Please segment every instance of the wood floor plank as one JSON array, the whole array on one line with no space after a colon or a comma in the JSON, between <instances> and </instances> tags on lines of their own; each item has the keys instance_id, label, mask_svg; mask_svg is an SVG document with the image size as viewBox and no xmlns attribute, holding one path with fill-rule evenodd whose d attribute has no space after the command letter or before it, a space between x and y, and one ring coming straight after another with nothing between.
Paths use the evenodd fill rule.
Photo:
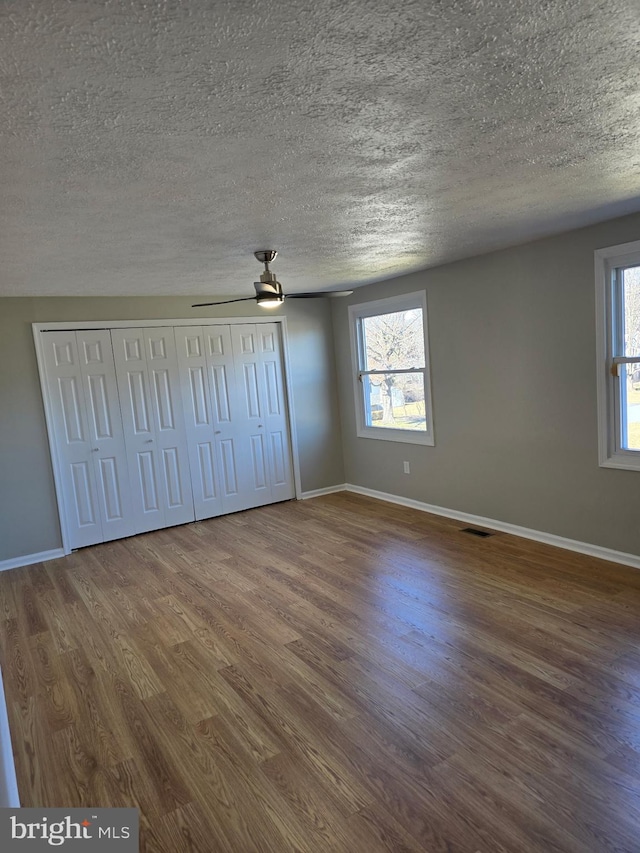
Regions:
<instances>
[{"instance_id":1,"label":"wood floor plank","mask_svg":"<svg viewBox=\"0 0 640 853\"><path fill-rule=\"evenodd\" d=\"M361 781L348 771L346 767L333 756L318 750L308 723L302 719L295 719L288 704L265 685L248 666L241 667L229 667L222 671L222 675L249 707L259 715L265 724L273 727L274 734L282 740L283 744L295 752L298 759L308 767L310 772L322 779L339 794L339 809L346 815L353 814L371 802L370 796Z\"/></svg>"},{"instance_id":2,"label":"wood floor plank","mask_svg":"<svg viewBox=\"0 0 640 853\"><path fill-rule=\"evenodd\" d=\"M203 682L209 701L215 703L214 713L220 716L233 726L236 737L242 744L242 748L249 752L256 761L261 761L279 752L282 745L272 726L265 725L259 716L243 701L218 672L206 671L207 655L198 644L183 643L173 649L176 659L188 674L192 681L199 680Z\"/></svg>"},{"instance_id":3,"label":"wood floor plank","mask_svg":"<svg viewBox=\"0 0 640 853\"><path fill-rule=\"evenodd\" d=\"M202 721L197 727L197 735L207 743L219 760L226 766L232 766L237 780L257 797L261 804L261 810L268 815L269 823L280 833L282 849L299 851L297 853L312 853L316 848L308 829L301 818L279 794L269 780L259 772L259 767L255 764L258 757L247 752L237 735L237 729L233 728L223 716ZM265 761L274 756L265 756Z\"/></svg>"},{"instance_id":4,"label":"wood floor plank","mask_svg":"<svg viewBox=\"0 0 640 853\"><path fill-rule=\"evenodd\" d=\"M283 752L262 764L261 769L265 776L296 815L304 827L314 850L330 850L336 853L350 853L355 850L370 850L375 842L376 834L365 821L352 820L354 815L343 816L339 811L335 801L321 785L310 785L306 770L293 753ZM361 814L364 808L354 814Z\"/></svg>"},{"instance_id":5,"label":"wood floor plank","mask_svg":"<svg viewBox=\"0 0 640 853\"><path fill-rule=\"evenodd\" d=\"M21 801L24 806L136 806L141 810L141 853L567 853L638 853L640 846L640 572L501 533L482 540L461 533L462 523L344 492L302 502L287 502L88 548L47 563L0 573L0 655Z\"/></svg>"}]
</instances>

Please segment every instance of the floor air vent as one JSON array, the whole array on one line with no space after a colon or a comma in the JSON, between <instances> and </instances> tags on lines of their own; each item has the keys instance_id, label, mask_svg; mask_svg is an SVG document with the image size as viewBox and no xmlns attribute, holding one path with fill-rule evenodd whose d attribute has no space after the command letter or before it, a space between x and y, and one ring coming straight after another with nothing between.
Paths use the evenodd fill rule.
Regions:
<instances>
[{"instance_id":1,"label":"floor air vent","mask_svg":"<svg viewBox=\"0 0 640 853\"><path fill-rule=\"evenodd\" d=\"M461 532L473 535L481 538L485 538L494 535L493 533L478 529L469 527L461 530Z\"/></svg>"}]
</instances>

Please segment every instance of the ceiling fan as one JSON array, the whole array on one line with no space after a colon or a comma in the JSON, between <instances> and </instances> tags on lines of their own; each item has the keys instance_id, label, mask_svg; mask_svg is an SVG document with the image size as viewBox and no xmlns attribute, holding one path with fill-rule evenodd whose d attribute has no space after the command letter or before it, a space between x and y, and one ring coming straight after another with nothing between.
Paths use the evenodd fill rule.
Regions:
<instances>
[{"instance_id":1,"label":"ceiling fan","mask_svg":"<svg viewBox=\"0 0 640 853\"><path fill-rule=\"evenodd\" d=\"M254 282L256 296L245 297L215 302L193 304L192 307L207 307L245 301L255 301L262 307L276 307L284 302L285 296L281 285L276 279L275 275L269 268L269 264L274 261L278 252L274 250L260 250L253 253L256 259L265 266L265 270L261 273L259 282ZM306 298L339 297L351 295L353 290L342 291L307 292L287 294L286 298Z\"/></svg>"}]
</instances>

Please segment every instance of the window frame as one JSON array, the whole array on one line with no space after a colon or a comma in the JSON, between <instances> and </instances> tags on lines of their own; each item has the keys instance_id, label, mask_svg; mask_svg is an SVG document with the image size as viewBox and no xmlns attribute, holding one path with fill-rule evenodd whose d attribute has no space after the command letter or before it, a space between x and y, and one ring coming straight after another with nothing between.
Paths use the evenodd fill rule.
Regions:
<instances>
[{"instance_id":1,"label":"window frame","mask_svg":"<svg viewBox=\"0 0 640 853\"><path fill-rule=\"evenodd\" d=\"M640 357L625 357L620 352L625 342L621 341L622 292L618 269L640 265L640 240L614 246L595 250L597 379L598 425L598 450L600 467L634 470L640 470L640 450L630 450L622 447L621 396L619 371L621 365L640 362Z\"/></svg>"},{"instance_id":2,"label":"window frame","mask_svg":"<svg viewBox=\"0 0 640 853\"><path fill-rule=\"evenodd\" d=\"M356 417L356 431L358 437L432 446L435 444L435 438L433 414L426 291L418 291L368 302L351 305L348 309L352 360L354 397ZM360 378L363 372L362 363L362 338L360 330L360 321L369 317L419 308L422 312L425 358L424 368L405 371L422 373L424 377L426 431L367 426L366 422L365 403L363 390L364 386Z\"/></svg>"}]
</instances>

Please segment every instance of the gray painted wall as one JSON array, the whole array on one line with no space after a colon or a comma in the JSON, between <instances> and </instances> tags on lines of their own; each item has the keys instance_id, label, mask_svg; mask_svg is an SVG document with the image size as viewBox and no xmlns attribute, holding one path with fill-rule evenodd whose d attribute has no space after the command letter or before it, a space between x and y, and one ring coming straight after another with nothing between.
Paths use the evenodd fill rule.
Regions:
<instances>
[{"instance_id":1,"label":"gray painted wall","mask_svg":"<svg viewBox=\"0 0 640 853\"><path fill-rule=\"evenodd\" d=\"M640 473L599 468L597 458L593 250L640 238L640 214L552 238L362 288L347 300L287 302L293 393L304 491L346 482L627 552L640 554ZM0 561L60 547L56 505L31 329L31 322L204 317L256 314L254 303L193 311L185 298L7 298L0 300ZM426 288L429 314L436 443L435 448L356 438L347 313L348 304ZM402 461L411 462L411 476L402 474Z\"/></svg>"},{"instance_id":2,"label":"gray painted wall","mask_svg":"<svg viewBox=\"0 0 640 853\"><path fill-rule=\"evenodd\" d=\"M259 310L254 303L195 310L190 307L195 298L5 298L0 300L0 561L61 547L54 487L31 326L32 322L181 318L257 315ZM289 301L283 310L287 318L294 414L296 422L303 491L309 491L344 481L330 308L327 300Z\"/></svg>"},{"instance_id":3,"label":"gray painted wall","mask_svg":"<svg viewBox=\"0 0 640 853\"><path fill-rule=\"evenodd\" d=\"M357 485L634 554L640 554L640 472L606 469L598 467L597 440L594 249L640 239L640 216L634 215L544 240L372 285L332 304L343 436L346 481ZM436 444L433 448L356 437L347 305L418 290L427 291ZM403 460L410 461L411 475L403 474Z\"/></svg>"}]
</instances>

